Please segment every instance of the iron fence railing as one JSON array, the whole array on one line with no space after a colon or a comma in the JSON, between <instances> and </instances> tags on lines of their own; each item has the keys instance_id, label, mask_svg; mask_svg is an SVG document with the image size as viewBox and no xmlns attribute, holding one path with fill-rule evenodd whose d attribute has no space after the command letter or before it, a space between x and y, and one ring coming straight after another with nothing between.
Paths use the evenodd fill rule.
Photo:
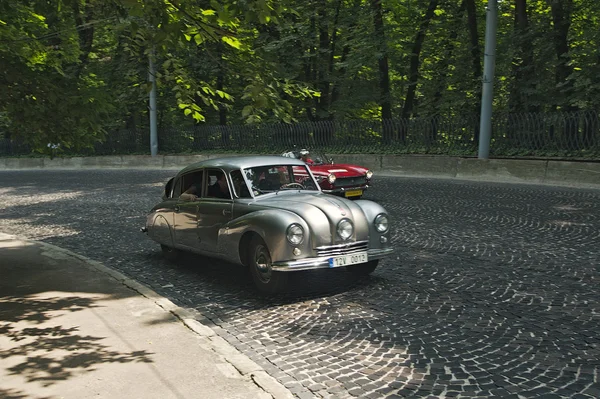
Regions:
<instances>
[{"instance_id":1,"label":"iron fence railing","mask_svg":"<svg viewBox=\"0 0 600 399\"><path fill-rule=\"evenodd\" d=\"M479 119L478 115L458 115L452 116L437 115L426 117L377 121L355 120L340 120L284 124L234 125L218 126L200 125L189 128L159 128L159 152L174 154L183 153L222 152L280 153L294 146L301 147L319 148L332 153L347 153L351 152L468 155L476 156L478 147ZM492 157L515 156L561 157L572 158L600 159L600 114L596 111L582 111L570 113L496 113L492 121L492 139L490 153ZM88 149L61 149L63 155L109 155L148 154L150 147L148 130L118 130L106 135L105 140ZM27 155L31 150L27 145L6 138L0 140L0 156Z\"/></svg>"}]
</instances>

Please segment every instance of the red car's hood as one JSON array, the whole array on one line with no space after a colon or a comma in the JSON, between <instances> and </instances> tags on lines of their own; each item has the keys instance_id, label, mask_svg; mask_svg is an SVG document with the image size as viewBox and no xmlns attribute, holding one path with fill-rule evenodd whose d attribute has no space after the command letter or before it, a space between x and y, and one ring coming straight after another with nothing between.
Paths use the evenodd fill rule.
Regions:
<instances>
[{"instance_id":1,"label":"red car's hood","mask_svg":"<svg viewBox=\"0 0 600 399\"><path fill-rule=\"evenodd\" d=\"M334 174L337 178L344 177L349 177L364 176L368 169L363 167L347 164L325 164L323 165L316 165L310 166L311 172L316 176L326 176L330 174Z\"/></svg>"}]
</instances>

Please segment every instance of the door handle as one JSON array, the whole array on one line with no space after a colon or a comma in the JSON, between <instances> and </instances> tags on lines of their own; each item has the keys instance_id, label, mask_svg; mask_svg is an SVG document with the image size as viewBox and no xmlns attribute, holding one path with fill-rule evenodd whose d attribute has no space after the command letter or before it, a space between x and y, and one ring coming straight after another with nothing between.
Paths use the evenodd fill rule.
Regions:
<instances>
[{"instance_id":1,"label":"door handle","mask_svg":"<svg viewBox=\"0 0 600 399\"><path fill-rule=\"evenodd\" d=\"M231 215L231 211L229 210L223 210L222 212L223 216Z\"/></svg>"}]
</instances>

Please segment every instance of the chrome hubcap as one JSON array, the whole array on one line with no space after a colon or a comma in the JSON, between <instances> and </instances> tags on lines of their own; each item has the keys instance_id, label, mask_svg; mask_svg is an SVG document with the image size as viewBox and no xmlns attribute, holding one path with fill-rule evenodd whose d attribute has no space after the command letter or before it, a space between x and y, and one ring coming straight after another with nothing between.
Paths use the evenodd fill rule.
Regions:
<instances>
[{"instance_id":1,"label":"chrome hubcap","mask_svg":"<svg viewBox=\"0 0 600 399\"><path fill-rule=\"evenodd\" d=\"M271 267L270 260L265 248L260 246L256 249L255 258L255 264L258 271L261 281L266 282L270 281L271 275Z\"/></svg>"}]
</instances>

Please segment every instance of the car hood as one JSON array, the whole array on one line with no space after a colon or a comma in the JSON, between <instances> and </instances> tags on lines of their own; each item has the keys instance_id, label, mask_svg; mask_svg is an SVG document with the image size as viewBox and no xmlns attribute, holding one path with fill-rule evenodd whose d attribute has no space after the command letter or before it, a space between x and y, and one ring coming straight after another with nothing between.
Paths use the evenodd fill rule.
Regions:
<instances>
[{"instance_id":1,"label":"car hood","mask_svg":"<svg viewBox=\"0 0 600 399\"><path fill-rule=\"evenodd\" d=\"M326 176L330 174L334 174L337 178L344 177L364 176L368 169L360 166L348 164L326 164L324 165L319 165L309 166L314 176Z\"/></svg>"},{"instance_id":2,"label":"car hood","mask_svg":"<svg viewBox=\"0 0 600 399\"><path fill-rule=\"evenodd\" d=\"M368 240L368 222L360 206L350 200L322 193L302 193L280 192L276 194L257 199L255 204L261 207L283 209L294 213L301 217L312 231L318 237L319 245L344 243L337 237L336 228L339 221L346 218L352 221L355 232L352 241ZM329 223L324 223L325 219Z\"/></svg>"}]
</instances>

